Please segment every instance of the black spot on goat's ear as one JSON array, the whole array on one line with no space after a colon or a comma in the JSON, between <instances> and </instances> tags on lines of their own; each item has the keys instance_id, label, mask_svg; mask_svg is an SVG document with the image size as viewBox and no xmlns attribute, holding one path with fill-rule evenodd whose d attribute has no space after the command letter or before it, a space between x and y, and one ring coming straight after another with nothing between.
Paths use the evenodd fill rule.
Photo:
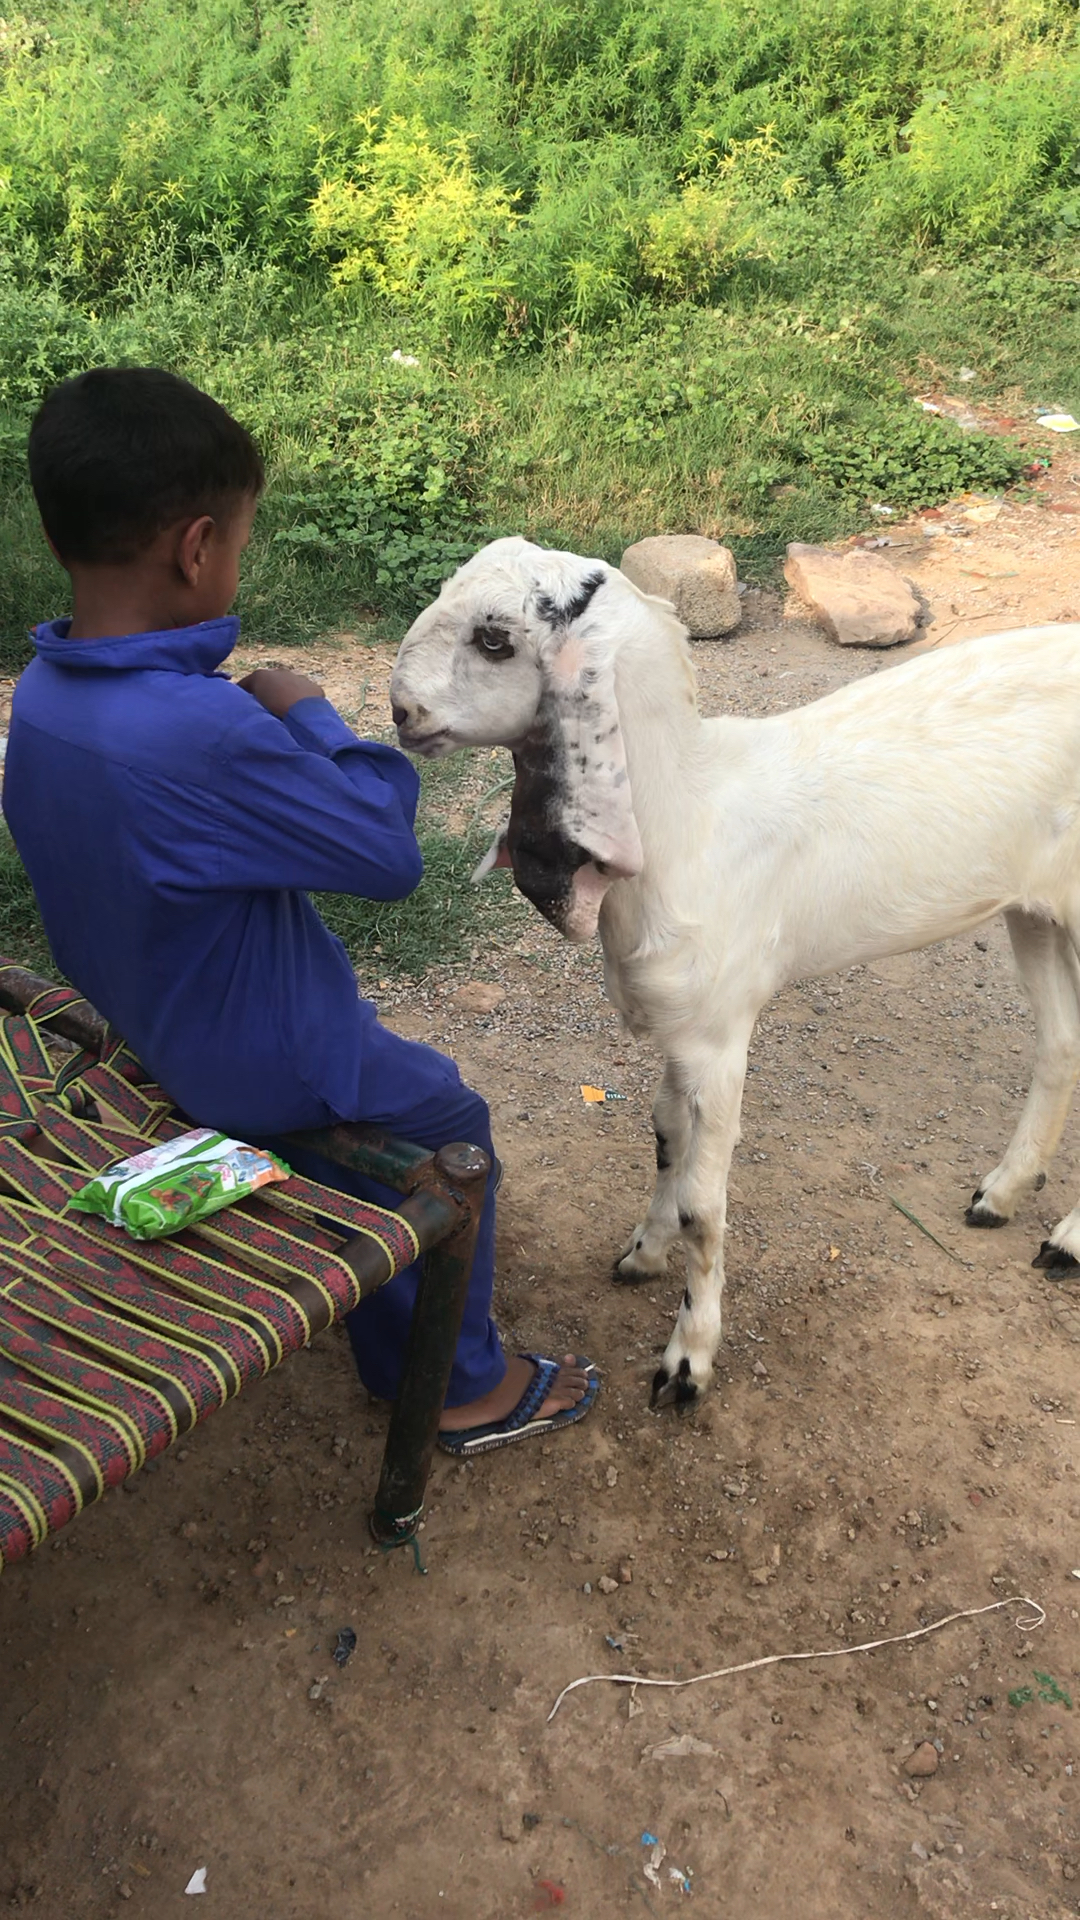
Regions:
<instances>
[{"instance_id":1,"label":"black spot on goat's ear","mask_svg":"<svg viewBox=\"0 0 1080 1920\"><path fill-rule=\"evenodd\" d=\"M513 657L514 649L508 630L504 627L491 623L479 623L473 630L469 643L486 657L495 660L503 660Z\"/></svg>"},{"instance_id":2,"label":"black spot on goat's ear","mask_svg":"<svg viewBox=\"0 0 1080 1920\"><path fill-rule=\"evenodd\" d=\"M572 599L560 604L549 594L538 595L537 610L541 618L553 626L563 626L570 625L584 614L598 589L604 584L605 574L601 571L595 571L585 579Z\"/></svg>"}]
</instances>

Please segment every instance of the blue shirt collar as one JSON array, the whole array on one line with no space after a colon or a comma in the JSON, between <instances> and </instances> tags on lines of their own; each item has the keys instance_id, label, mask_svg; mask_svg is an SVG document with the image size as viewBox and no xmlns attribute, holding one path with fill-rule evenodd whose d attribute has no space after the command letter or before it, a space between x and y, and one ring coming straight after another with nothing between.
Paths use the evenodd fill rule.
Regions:
<instances>
[{"instance_id":1,"label":"blue shirt collar","mask_svg":"<svg viewBox=\"0 0 1080 1920\"><path fill-rule=\"evenodd\" d=\"M239 618L227 616L188 627L79 641L69 641L70 617L38 625L33 636L37 654L51 664L78 669L164 670L186 674L213 674L233 650L239 635Z\"/></svg>"}]
</instances>

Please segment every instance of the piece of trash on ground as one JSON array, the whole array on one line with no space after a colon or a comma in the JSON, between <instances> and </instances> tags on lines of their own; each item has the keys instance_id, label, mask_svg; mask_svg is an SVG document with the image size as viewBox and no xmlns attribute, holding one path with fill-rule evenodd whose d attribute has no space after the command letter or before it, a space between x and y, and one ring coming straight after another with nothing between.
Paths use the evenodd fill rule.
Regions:
<instances>
[{"instance_id":1,"label":"piece of trash on ground","mask_svg":"<svg viewBox=\"0 0 1080 1920\"><path fill-rule=\"evenodd\" d=\"M870 504L870 511L875 514L884 517L891 517L895 515L898 510L893 506L882 503Z\"/></svg>"},{"instance_id":2,"label":"piece of trash on ground","mask_svg":"<svg viewBox=\"0 0 1080 1920\"><path fill-rule=\"evenodd\" d=\"M626 1100L627 1096L615 1090L583 1084L580 1089L583 1100L590 1104L621 1102Z\"/></svg>"},{"instance_id":3,"label":"piece of trash on ground","mask_svg":"<svg viewBox=\"0 0 1080 1920\"><path fill-rule=\"evenodd\" d=\"M960 381L967 383L974 381L978 376L976 370L966 366L962 366L959 370L958 377Z\"/></svg>"},{"instance_id":4,"label":"piece of trash on ground","mask_svg":"<svg viewBox=\"0 0 1080 1920\"><path fill-rule=\"evenodd\" d=\"M643 1869L645 1876L658 1891L664 1890L659 1870L666 1856L666 1848L656 1836L646 1831L642 1835L642 1845L651 1849L650 1858L644 1865Z\"/></svg>"},{"instance_id":5,"label":"piece of trash on ground","mask_svg":"<svg viewBox=\"0 0 1080 1920\"><path fill-rule=\"evenodd\" d=\"M206 1892L207 1867L199 1867L192 1875L184 1890L186 1895L200 1895Z\"/></svg>"},{"instance_id":6,"label":"piece of trash on ground","mask_svg":"<svg viewBox=\"0 0 1080 1920\"><path fill-rule=\"evenodd\" d=\"M334 1663L343 1668L347 1663L357 1645L357 1635L351 1627L346 1627L339 1630L337 1634L337 1643L332 1655Z\"/></svg>"},{"instance_id":7,"label":"piece of trash on ground","mask_svg":"<svg viewBox=\"0 0 1080 1920\"><path fill-rule=\"evenodd\" d=\"M1068 433L1080 430L1080 423L1071 414L1063 413L1049 413L1036 417L1035 423L1038 427L1058 433Z\"/></svg>"},{"instance_id":8,"label":"piece of trash on ground","mask_svg":"<svg viewBox=\"0 0 1080 1920\"><path fill-rule=\"evenodd\" d=\"M978 502L963 509L965 519L980 524L992 522L999 517L1003 509L1003 503L998 500L988 502Z\"/></svg>"},{"instance_id":9,"label":"piece of trash on ground","mask_svg":"<svg viewBox=\"0 0 1080 1920\"><path fill-rule=\"evenodd\" d=\"M328 1674L316 1678L310 1686L308 1698L316 1702L320 1699L329 1680Z\"/></svg>"},{"instance_id":10,"label":"piece of trash on ground","mask_svg":"<svg viewBox=\"0 0 1080 1920\"><path fill-rule=\"evenodd\" d=\"M642 1715L645 1710L643 1704L637 1700L637 1686L631 1685L629 1693L627 1707L627 1718L631 1719Z\"/></svg>"},{"instance_id":11,"label":"piece of trash on ground","mask_svg":"<svg viewBox=\"0 0 1080 1920\"><path fill-rule=\"evenodd\" d=\"M405 353L399 349L394 349L389 356L390 360L397 364L408 367L417 367L420 363L418 357Z\"/></svg>"},{"instance_id":12,"label":"piece of trash on ground","mask_svg":"<svg viewBox=\"0 0 1080 1920\"><path fill-rule=\"evenodd\" d=\"M565 1903L565 1888L559 1883L549 1879L540 1879L534 1883L535 1888L534 1911L546 1911Z\"/></svg>"},{"instance_id":13,"label":"piece of trash on ground","mask_svg":"<svg viewBox=\"0 0 1080 1920\"><path fill-rule=\"evenodd\" d=\"M684 1869L674 1866L669 1866L668 1871L669 1880L677 1885L680 1892L686 1895L691 1894L691 1873L689 1869Z\"/></svg>"},{"instance_id":14,"label":"piece of trash on ground","mask_svg":"<svg viewBox=\"0 0 1080 1920\"><path fill-rule=\"evenodd\" d=\"M663 1760L687 1757L692 1755L713 1756L716 1750L712 1745L689 1734L682 1734L644 1748L642 1755L642 1759Z\"/></svg>"}]
</instances>

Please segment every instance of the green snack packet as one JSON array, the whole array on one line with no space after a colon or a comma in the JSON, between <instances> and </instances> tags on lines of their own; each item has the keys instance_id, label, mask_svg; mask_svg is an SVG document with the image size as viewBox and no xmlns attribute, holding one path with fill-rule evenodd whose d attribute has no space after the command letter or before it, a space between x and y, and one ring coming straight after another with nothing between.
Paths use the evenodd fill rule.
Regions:
<instances>
[{"instance_id":1,"label":"green snack packet","mask_svg":"<svg viewBox=\"0 0 1080 1920\"><path fill-rule=\"evenodd\" d=\"M99 1215L139 1239L154 1239L174 1234L272 1182L288 1180L290 1169L272 1154L206 1129L195 1129L120 1162L96 1176L68 1202L73 1210Z\"/></svg>"}]
</instances>

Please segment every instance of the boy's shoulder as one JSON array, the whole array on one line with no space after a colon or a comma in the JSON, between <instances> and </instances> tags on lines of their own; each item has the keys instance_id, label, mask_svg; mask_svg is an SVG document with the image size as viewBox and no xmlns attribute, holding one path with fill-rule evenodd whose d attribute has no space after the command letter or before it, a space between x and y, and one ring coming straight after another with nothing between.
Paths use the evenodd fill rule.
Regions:
<instances>
[{"instance_id":1,"label":"boy's shoulder","mask_svg":"<svg viewBox=\"0 0 1080 1920\"><path fill-rule=\"evenodd\" d=\"M24 671L17 684L12 703L11 734L27 730L51 742L163 775L195 782L211 777L223 758L274 745L277 732L283 749L292 743L248 694L223 674L190 674L155 671L72 673L37 657Z\"/></svg>"}]
</instances>

